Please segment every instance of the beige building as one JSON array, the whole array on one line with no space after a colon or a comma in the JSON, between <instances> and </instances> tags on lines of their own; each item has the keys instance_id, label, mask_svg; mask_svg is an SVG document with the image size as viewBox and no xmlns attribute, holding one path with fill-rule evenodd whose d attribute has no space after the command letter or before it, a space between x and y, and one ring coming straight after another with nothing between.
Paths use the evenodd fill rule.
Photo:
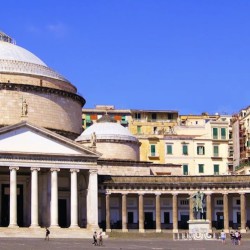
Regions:
<instances>
[{"instance_id":1,"label":"beige building","mask_svg":"<svg viewBox=\"0 0 250 250\"><path fill-rule=\"evenodd\" d=\"M187 228L187 221L193 218L193 204L189 198L200 189L205 195L205 212L204 216L209 222L210 231L223 228L227 232L232 228L240 228L243 233L250 224L250 175L226 175L227 168L225 151L228 149L229 137L228 121L226 117L208 121L203 124L181 124L177 111L159 111L126 110L113 116L114 110L105 108L104 113L92 112L96 117L95 121L82 132L82 106L85 102L84 98L78 95L76 87L63 77L50 68L34 54L16 45L10 37L0 32L0 98L2 110L0 121L0 237L44 237L44 227L50 227L53 237L92 237L93 230L104 230L108 232L115 230L126 232L133 229L143 233L147 230L177 232ZM198 164L204 164L204 174L199 172ZM183 167L184 163L191 164L187 172ZM173 158L175 150L180 159ZM219 164L218 172L212 167ZM168 154L171 147L167 147L172 144L172 154ZM192 159L188 163L189 153Z\"/></svg>"}]
</instances>

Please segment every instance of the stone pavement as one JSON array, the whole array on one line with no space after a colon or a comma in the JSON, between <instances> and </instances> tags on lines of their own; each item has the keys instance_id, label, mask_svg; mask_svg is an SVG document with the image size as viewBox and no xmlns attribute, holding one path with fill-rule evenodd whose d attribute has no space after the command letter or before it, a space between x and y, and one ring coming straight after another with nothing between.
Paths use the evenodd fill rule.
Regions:
<instances>
[{"instance_id":1,"label":"stone pavement","mask_svg":"<svg viewBox=\"0 0 250 250\"><path fill-rule=\"evenodd\" d=\"M108 250L133 250L137 249L144 250L207 250L214 250L218 249L222 250L241 249L250 249L250 241L247 240L243 241L241 246L235 246L231 244L230 240L227 240L226 244L222 244L219 240L213 241L175 241L168 239L157 239L153 238L143 239L105 239L103 246L92 246L92 240L88 239L51 239L50 241L46 241L42 239L6 238L0 238L0 249L3 250L51 250L81 250L99 249Z\"/></svg>"}]
</instances>

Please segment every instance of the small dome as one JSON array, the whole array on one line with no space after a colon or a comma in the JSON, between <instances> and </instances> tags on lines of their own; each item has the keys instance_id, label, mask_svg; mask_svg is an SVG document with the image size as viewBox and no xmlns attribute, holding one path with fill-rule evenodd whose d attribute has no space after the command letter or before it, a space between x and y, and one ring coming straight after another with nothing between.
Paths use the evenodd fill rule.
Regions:
<instances>
[{"instance_id":1,"label":"small dome","mask_svg":"<svg viewBox=\"0 0 250 250\"><path fill-rule=\"evenodd\" d=\"M128 129L117 123L111 122L97 122L85 130L76 140L78 142L83 141L87 141L91 139L91 135L95 132L97 140L100 139L113 139L118 140L133 141L137 143L138 139L132 135Z\"/></svg>"},{"instance_id":2,"label":"small dome","mask_svg":"<svg viewBox=\"0 0 250 250\"><path fill-rule=\"evenodd\" d=\"M140 143L136 137L131 134L129 130L121 125L115 121L108 115L103 115L99 120L84 131L76 140L78 142L86 146L95 147L96 151L102 154L101 158L105 159L137 161L139 160L139 151Z\"/></svg>"}]
</instances>

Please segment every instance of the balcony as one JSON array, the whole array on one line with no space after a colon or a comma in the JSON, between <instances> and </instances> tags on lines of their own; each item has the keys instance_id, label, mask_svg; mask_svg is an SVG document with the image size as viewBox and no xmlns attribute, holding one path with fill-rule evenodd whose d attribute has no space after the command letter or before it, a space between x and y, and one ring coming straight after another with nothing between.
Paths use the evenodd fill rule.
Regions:
<instances>
[{"instance_id":1,"label":"balcony","mask_svg":"<svg viewBox=\"0 0 250 250\"><path fill-rule=\"evenodd\" d=\"M159 154L155 153L152 153L152 152L148 154L148 158L151 159L159 159L160 158Z\"/></svg>"}]
</instances>

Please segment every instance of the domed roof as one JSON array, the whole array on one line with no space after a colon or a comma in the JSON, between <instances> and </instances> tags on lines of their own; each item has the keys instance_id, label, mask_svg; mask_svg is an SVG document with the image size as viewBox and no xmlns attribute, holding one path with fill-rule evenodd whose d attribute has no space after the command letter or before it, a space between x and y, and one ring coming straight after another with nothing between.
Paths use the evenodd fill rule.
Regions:
<instances>
[{"instance_id":1,"label":"domed roof","mask_svg":"<svg viewBox=\"0 0 250 250\"><path fill-rule=\"evenodd\" d=\"M95 123L86 129L76 140L78 142L91 140L91 135L95 132L97 140L100 139L107 139L122 140L138 142L138 139L131 134L129 130L110 118L110 116L106 115L105 115L96 122L98 123Z\"/></svg>"},{"instance_id":2,"label":"domed roof","mask_svg":"<svg viewBox=\"0 0 250 250\"><path fill-rule=\"evenodd\" d=\"M49 77L65 81L68 81L64 77L48 67L42 60L29 51L15 44L12 38L11 38L4 33L0 31L0 73L10 73L29 74L42 76Z\"/></svg>"}]
</instances>

